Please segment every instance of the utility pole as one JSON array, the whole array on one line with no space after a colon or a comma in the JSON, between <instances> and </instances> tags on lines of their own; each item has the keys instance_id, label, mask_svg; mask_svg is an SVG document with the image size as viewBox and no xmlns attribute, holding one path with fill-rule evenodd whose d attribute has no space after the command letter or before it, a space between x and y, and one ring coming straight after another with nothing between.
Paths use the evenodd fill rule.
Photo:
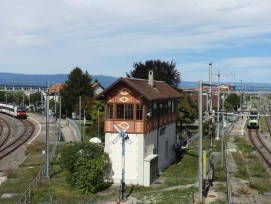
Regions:
<instances>
[{"instance_id":1,"label":"utility pole","mask_svg":"<svg viewBox=\"0 0 271 204\"><path fill-rule=\"evenodd\" d=\"M45 178L47 179L51 178L49 176L49 81L47 81L47 86L46 103L46 173Z\"/></svg>"},{"instance_id":2,"label":"utility pole","mask_svg":"<svg viewBox=\"0 0 271 204\"><path fill-rule=\"evenodd\" d=\"M58 141L60 141L61 137L60 139L61 135L61 98L59 95L59 120L58 127L59 125L58 137Z\"/></svg>"},{"instance_id":3,"label":"utility pole","mask_svg":"<svg viewBox=\"0 0 271 204\"><path fill-rule=\"evenodd\" d=\"M240 113L242 110L242 80L240 80L241 82L240 95Z\"/></svg>"},{"instance_id":4,"label":"utility pole","mask_svg":"<svg viewBox=\"0 0 271 204\"><path fill-rule=\"evenodd\" d=\"M79 123L80 131L80 135L83 135L81 133L81 96L79 96ZM81 142L82 140L82 136L81 137Z\"/></svg>"},{"instance_id":5,"label":"utility pole","mask_svg":"<svg viewBox=\"0 0 271 204\"><path fill-rule=\"evenodd\" d=\"M199 81L199 91L198 95L199 107L199 147L198 151L199 157L199 189L199 202L202 203L203 184L203 177L202 160L202 127L203 120L202 113L202 81Z\"/></svg>"},{"instance_id":6,"label":"utility pole","mask_svg":"<svg viewBox=\"0 0 271 204\"><path fill-rule=\"evenodd\" d=\"M54 94L55 110L54 114L53 118L54 116L54 122L56 122L56 90Z\"/></svg>"},{"instance_id":7,"label":"utility pole","mask_svg":"<svg viewBox=\"0 0 271 204\"><path fill-rule=\"evenodd\" d=\"M218 75L218 87L217 91L218 89L217 94L217 131L216 140L219 140L220 128L219 118L220 114L219 112L220 110L220 106L219 108L220 104L220 87L219 89L220 84L219 86L220 80L220 70L217 75Z\"/></svg>"},{"instance_id":8,"label":"utility pole","mask_svg":"<svg viewBox=\"0 0 271 204\"><path fill-rule=\"evenodd\" d=\"M224 95L223 93L221 99L222 97L222 129L221 144L221 168L225 167L224 166Z\"/></svg>"},{"instance_id":9,"label":"utility pole","mask_svg":"<svg viewBox=\"0 0 271 204\"><path fill-rule=\"evenodd\" d=\"M212 113L212 63L209 63L209 85L210 85L208 89L208 93L206 99L207 97L207 103L206 103L207 105L206 110L210 113Z\"/></svg>"}]
</instances>

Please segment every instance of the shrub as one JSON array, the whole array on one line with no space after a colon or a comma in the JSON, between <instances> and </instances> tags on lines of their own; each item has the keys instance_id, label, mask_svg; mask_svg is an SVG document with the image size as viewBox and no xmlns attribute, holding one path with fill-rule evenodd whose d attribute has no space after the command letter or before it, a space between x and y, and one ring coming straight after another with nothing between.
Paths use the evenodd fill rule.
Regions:
<instances>
[{"instance_id":1,"label":"shrub","mask_svg":"<svg viewBox=\"0 0 271 204\"><path fill-rule=\"evenodd\" d=\"M66 178L69 184L73 187L80 189L83 193L96 192L104 185L106 180L110 175L111 167L108 154L104 153L103 149L104 148L96 144L88 143L79 143L75 144L71 144L64 148L61 152L60 164L61 168L65 169L67 173Z\"/></svg>"}]
</instances>

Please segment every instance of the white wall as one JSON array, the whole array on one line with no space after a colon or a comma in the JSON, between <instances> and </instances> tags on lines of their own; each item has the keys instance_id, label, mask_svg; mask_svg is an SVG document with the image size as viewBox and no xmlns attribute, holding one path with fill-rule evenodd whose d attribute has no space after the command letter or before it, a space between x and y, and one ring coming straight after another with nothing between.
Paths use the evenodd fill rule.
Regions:
<instances>
[{"instance_id":1,"label":"white wall","mask_svg":"<svg viewBox=\"0 0 271 204\"><path fill-rule=\"evenodd\" d=\"M159 135L159 155L158 160L159 170L162 171L170 165L175 161L175 153L173 149L173 146L176 142L176 125L175 123L173 124L167 125L165 130L165 134L161 135ZM166 141L168 141L168 145L167 149L168 153L166 158L166 146L165 148Z\"/></svg>"},{"instance_id":2,"label":"white wall","mask_svg":"<svg viewBox=\"0 0 271 204\"><path fill-rule=\"evenodd\" d=\"M144 165L144 159L153 154L153 148L156 148L156 153L159 153L158 158L158 167L159 171L162 171L175 161L175 153L173 150L173 146L176 141L176 127L175 123L165 126L165 134L160 135L160 129L151 132L144 135L142 134L129 134L129 138L132 144L125 143L125 183L128 184L140 185L144 185L144 177L147 181L149 178L150 172L146 172L147 168ZM122 176L122 140L120 139L114 144L111 142L119 135L116 133L105 133L105 147L104 151L108 153L112 164L113 175L112 178L114 183L120 183ZM165 144L168 140L168 153L166 158L166 153ZM157 137L159 138L159 142L157 144Z\"/></svg>"},{"instance_id":3,"label":"white wall","mask_svg":"<svg viewBox=\"0 0 271 204\"><path fill-rule=\"evenodd\" d=\"M142 134L129 134L129 138L132 143L129 145L126 141L125 146L125 184L143 185L143 150L144 142ZM120 183L122 176L122 140L120 139L114 144L111 142L119 135L116 133L106 133L105 138L105 151L109 154L112 165L113 174L112 178L115 183Z\"/></svg>"}]
</instances>

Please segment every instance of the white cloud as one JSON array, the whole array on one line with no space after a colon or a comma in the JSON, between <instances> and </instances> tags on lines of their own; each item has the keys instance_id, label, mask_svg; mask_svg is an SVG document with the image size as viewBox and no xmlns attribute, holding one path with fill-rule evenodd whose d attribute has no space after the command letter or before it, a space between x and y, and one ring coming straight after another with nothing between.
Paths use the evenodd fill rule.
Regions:
<instances>
[{"instance_id":1,"label":"white cloud","mask_svg":"<svg viewBox=\"0 0 271 204\"><path fill-rule=\"evenodd\" d=\"M226 73L244 69L253 71L253 67L264 68L270 66L270 52L261 50L261 45L271 44L271 1L267 0L256 1L252 0L206 0L202 2L195 0L186 1L182 0L163 1L159 0L116 0L112 1L104 0L58 0L38 1L34 0L22 1L17 0L7 1L1 3L0 12L1 23L0 38L0 50L3 54L0 58L0 71L9 70L15 72L23 67L29 67L25 71L41 73L69 73L73 66L81 65L90 69L90 73L96 74L121 75L130 70L134 61L141 61L149 59L164 59L175 60L183 75L183 80L193 80L206 75L204 70L208 68L209 61L214 61L218 69L223 69ZM251 49L258 49L258 52L251 53ZM37 67L43 68L41 72Z\"/></svg>"}]
</instances>

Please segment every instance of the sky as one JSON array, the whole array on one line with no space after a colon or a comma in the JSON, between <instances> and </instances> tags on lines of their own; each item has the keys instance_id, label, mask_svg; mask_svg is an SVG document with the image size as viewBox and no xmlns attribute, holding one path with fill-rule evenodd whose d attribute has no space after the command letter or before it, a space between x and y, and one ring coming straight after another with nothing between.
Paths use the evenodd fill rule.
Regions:
<instances>
[{"instance_id":1,"label":"sky","mask_svg":"<svg viewBox=\"0 0 271 204\"><path fill-rule=\"evenodd\" d=\"M220 81L229 82L262 82L267 83L271 82L271 0L265 0L167 0L48 0L44 1L38 0L2 0L0 10L0 72L30 74L69 74L76 66L92 75L101 75L119 77L124 77L132 70L135 62L144 62L148 60L175 61L176 68L181 74L181 81L209 81L209 63L212 63L212 81L218 81L218 73L220 73Z\"/></svg>"}]
</instances>

